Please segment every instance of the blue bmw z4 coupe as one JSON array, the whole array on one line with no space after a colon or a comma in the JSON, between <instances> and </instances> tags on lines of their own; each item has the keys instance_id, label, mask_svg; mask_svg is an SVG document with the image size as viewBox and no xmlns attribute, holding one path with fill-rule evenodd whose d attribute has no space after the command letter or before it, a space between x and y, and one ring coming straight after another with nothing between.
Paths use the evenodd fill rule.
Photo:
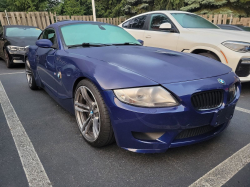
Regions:
<instances>
[{"instance_id":1,"label":"blue bmw z4 coupe","mask_svg":"<svg viewBox=\"0 0 250 187\"><path fill-rule=\"evenodd\" d=\"M130 151L142 153L150 153L163 152L170 148L193 144L207 140L221 133L229 124L233 116L236 104L240 96L241 85L239 79L231 69L225 65L212 59L197 55L176 52L159 48L145 47L132 36L120 27L100 22L68 21L62 21L48 26L39 37L35 45L27 48L28 57L26 61L26 74L29 86L32 90L42 88L63 107L75 116L80 131L86 141L93 146L98 147L104 146L116 141L120 147Z\"/></svg>"}]
</instances>

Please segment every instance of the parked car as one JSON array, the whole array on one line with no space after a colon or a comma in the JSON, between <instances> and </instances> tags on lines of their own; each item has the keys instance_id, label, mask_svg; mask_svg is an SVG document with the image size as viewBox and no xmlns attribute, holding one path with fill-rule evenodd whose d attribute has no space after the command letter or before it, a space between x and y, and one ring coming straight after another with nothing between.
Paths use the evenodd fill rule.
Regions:
<instances>
[{"instance_id":1,"label":"parked car","mask_svg":"<svg viewBox=\"0 0 250 187\"><path fill-rule=\"evenodd\" d=\"M4 59L6 62L7 67L9 68L13 67L14 64L19 63L25 63L25 55L24 57L25 51L25 47L29 45L34 45L37 39L41 33L42 31L38 28L30 26L16 25L5 25L7 26L3 26L3 28L0 32L0 57Z\"/></svg>"},{"instance_id":2,"label":"parked car","mask_svg":"<svg viewBox=\"0 0 250 187\"><path fill-rule=\"evenodd\" d=\"M175 147L187 145L207 140L219 134L228 126L233 115L236 104L239 98L241 89L240 80L230 68L219 62L199 55L182 53L163 49L142 46L138 41L122 28L105 23L77 21L63 21L48 26L42 33L35 46L29 46L28 57L26 61L26 74L29 87L33 90L39 87L47 91L58 103L75 116L80 131L86 141L93 146L100 147L111 143L116 139L117 144L124 149L135 152L150 153L166 151L170 147Z\"/></svg>"},{"instance_id":3,"label":"parked car","mask_svg":"<svg viewBox=\"0 0 250 187\"><path fill-rule=\"evenodd\" d=\"M223 30L205 19L195 14L181 11L155 11L138 15L127 20L118 26L123 28L131 34L137 39L143 40L145 46L164 48L182 52L198 54L217 60L227 65L233 69L240 78L241 82L250 81L250 37L249 33L243 32L239 34L235 34L235 31L231 31Z\"/></svg>"},{"instance_id":4,"label":"parked car","mask_svg":"<svg viewBox=\"0 0 250 187\"><path fill-rule=\"evenodd\" d=\"M230 25L224 24L223 24L216 25L222 29L229 30L242 31L246 31L250 32L250 27L245 26L241 25Z\"/></svg>"}]
</instances>

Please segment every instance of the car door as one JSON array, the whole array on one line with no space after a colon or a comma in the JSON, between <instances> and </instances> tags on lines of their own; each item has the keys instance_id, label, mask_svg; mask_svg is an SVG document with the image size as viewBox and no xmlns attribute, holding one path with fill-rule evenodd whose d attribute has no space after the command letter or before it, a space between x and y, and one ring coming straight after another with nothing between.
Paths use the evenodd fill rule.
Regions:
<instances>
[{"instance_id":1,"label":"car door","mask_svg":"<svg viewBox=\"0 0 250 187\"><path fill-rule=\"evenodd\" d=\"M147 46L163 48L172 50L176 50L177 45L179 37L179 32L175 26L172 22L165 14L158 13L156 14L151 14L151 16L149 22L148 28L149 29L145 30L143 41L144 39L144 45ZM167 30L162 30L159 28L162 23L170 23L172 27L171 29Z\"/></svg>"},{"instance_id":2,"label":"car door","mask_svg":"<svg viewBox=\"0 0 250 187\"><path fill-rule=\"evenodd\" d=\"M147 15L141 15L143 16L136 17L130 20L129 20L122 25L123 28L138 40L139 39L143 40L145 29L146 29Z\"/></svg>"},{"instance_id":3,"label":"car door","mask_svg":"<svg viewBox=\"0 0 250 187\"><path fill-rule=\"evenodd\" d=\"M37 63L37 70L41 80L43 84L52 94L56 96L57 94L57 90L58 82L56 69L55 62L55 56L57 52L57 46L58 48L56 33L54 29L52 28L46 28L48 29L44 30L39 39L49 39L53 44L52 48L42 48L38 47L37 52L37 59L36 57Z\"/></svg>"}]
</instances>

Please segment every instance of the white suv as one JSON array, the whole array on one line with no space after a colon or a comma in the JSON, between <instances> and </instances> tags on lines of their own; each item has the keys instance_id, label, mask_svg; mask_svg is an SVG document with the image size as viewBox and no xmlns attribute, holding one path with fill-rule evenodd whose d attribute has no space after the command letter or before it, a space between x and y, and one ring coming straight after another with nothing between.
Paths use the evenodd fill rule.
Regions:
<instances>
[{"instance_id":1,"label":"white suv","mask_svg":"<svg viewBox=\"0 0 250 187\"><path fill-rule=\"evenodd\" d=\"M205 19L195 14L181 11L153 11L136 16L129 19L119 25L131 34L137 39L143 40L145 46L157 47L184 52L198 54L215 59L227 65L233 69L240 78L242 82L250 81L250 32L239 32L227 30L223 30Z\"/></svg>"}]
</instances>

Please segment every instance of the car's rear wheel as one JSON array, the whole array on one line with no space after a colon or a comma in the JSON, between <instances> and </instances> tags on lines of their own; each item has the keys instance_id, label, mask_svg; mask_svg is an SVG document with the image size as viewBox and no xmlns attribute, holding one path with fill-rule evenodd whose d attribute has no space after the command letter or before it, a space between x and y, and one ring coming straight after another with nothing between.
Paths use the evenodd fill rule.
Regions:
<instances>
[{"instance_id":1,"label":"car's rear wheel","mask_svg":"<svg viewBox=\"0 0 250 187\"><path fill-rule=\"evenodd\" d=\"M38 89L38 88L35 81L34 77L32 73L32 71L30 67L30 65L28 59L26 59L25 64L25 69L27 81L30 88L30 89L34 90Z\"/></svg>"},{"instance_id":2,"label":"car's rear wheel","mask_svg":"<svg viewBox=\"0 0 250 187\"><path fill-rule=\"evenodd\" d=\"M101 147L109 144L114 141L114 135L110 119L109 114L103 99L99 91L96 87L91 81L85 79L80 81L77 86L75 90L74 104L76 120L80 131L86 141L93 146L97 147Z\"/></svg>"},{"instance_id":3,"label":"car's rear wheel","mask_svg":"<svg viewBox=\"0 0 250 187\"><path fill-rule=\"evenodd\" d=\"M7 68L12 68L13 66L13 62L10 60L8 52L7 53L6 49L4 49L4 55Z\"/></svg>"},{"instance_id":4,"label":"car's rear wheel","mask_svg":"<svg viewBox=\"0 0 250 187\"><path fill-rule=\"evenodd\" d=\"M212 59L216 60L220 62L220 59L215 55L211 53L206 52L204 53L200 53L198 54Z\"/></svg>"}]
</instances>

